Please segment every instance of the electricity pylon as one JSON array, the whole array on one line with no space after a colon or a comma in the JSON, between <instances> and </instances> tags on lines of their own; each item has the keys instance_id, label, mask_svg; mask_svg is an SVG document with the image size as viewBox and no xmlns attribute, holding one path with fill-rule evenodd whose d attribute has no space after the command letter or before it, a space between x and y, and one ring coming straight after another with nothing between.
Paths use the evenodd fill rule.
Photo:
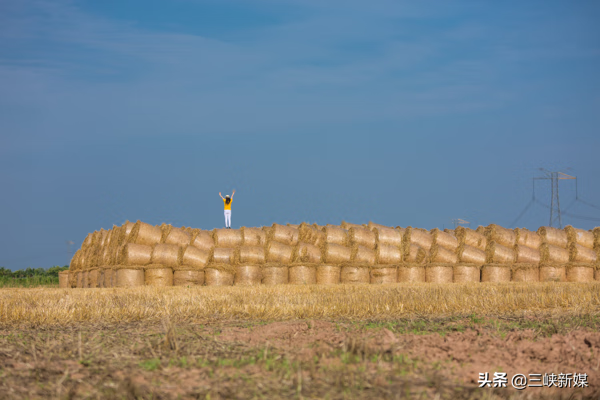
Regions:
<instances>
[{"instance_id":1,"label":"electricity pylon","mask_svg":"<svg viewBox=\"0 0 600 400\"><path fill-rule=\"evenodd\" d=\"M543 177L536 177L532 179L537 180L551 180L551 194L550 217L549 226L552 228L554 221L558 220L558 227L562 230L562 222L560 206L559 191L559 180L576 180L576 177L568 175L562 172L549 171L543 168L538 168L546 175Z\"/></svg>"}]
</instances>

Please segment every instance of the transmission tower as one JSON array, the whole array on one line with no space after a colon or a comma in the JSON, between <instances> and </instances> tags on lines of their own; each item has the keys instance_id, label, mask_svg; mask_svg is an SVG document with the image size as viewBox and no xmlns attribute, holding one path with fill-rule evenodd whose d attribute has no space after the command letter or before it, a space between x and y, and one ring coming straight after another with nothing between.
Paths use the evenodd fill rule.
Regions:
<instances>
[{"instance_id":1,"label":"transmission tower","mask_svg":"<svg viewBox=\"0 0 600 400\"><path fill-rule=\"evenodd\" d=\"M537 180L551 180L551 194L550 215L549 226L552 227L554 222L558 220L558 227L562 230L562 222L560 205L559 190L559 180L576 180L577 178L573 176L568 175L562 172L550 171L543 168L539 169L546 175L542 177L536 177L532 179Z\"/></svg>"},{"instance_id":2,"label":"transmission tower","mask_svg":"<svg viewBox=\"0 0 600 400\"><path fill-rule=\"evenodd\" d=\"M455 229L459 226L469 226L470 228L470 222L460 218L455 218L457 219L452 219L453 224Z\"/></svg>"}]
</instances>

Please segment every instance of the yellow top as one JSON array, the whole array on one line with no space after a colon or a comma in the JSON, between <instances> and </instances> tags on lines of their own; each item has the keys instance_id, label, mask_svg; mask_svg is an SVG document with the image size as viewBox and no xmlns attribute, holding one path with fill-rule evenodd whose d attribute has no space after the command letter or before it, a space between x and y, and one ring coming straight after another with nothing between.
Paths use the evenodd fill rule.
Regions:
<instances>
[{"instance_id":1,"label":"yellow top","mask_svg":"<svg viewBox=\"0 0 600 400\"><path fill-rule=\"evenodd\" d=\"M226 203L226 199L223 199L224 205L224 210L231 210L232 199L231 197L229 204Z\"/></svg>"}]
</instances>

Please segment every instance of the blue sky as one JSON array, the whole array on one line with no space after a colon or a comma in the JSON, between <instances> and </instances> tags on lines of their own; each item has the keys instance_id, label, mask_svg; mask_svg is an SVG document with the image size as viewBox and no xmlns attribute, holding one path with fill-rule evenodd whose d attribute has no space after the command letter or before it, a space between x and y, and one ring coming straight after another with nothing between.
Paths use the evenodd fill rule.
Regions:
<instances>
[{"instance_id":1,"label":"blue sky","mask_svg":"<svg viewBox=\"0 0 600 400\"><path fill-rule=\"evenodd\" d=\"M0 208L0 265L11 269L67 264L66 241L73 240L78 247L88 232L132 220L207 228L223 226L222 205L217 193L237 189L232 216L233 227L305 221L322 223L375 222L396 226L451 227L453 218L465 218L475 226L495 223L508 226L531 199L531 181L538 167L566 171L579 177L579 194L584 201L600 205L600 134L600 4L595 1L476 2L472 1L233 1L157 0L141 1L7 0L0 2ZM600 210L576 201L567 212L599 219L595 221L564 216L564 223L588 229L600 224ZM549 210L535 204L516 225L533 229L548 224ZM561 182L561 205L570 205L575 196L572 181ZM549 204L549 186L540 182L536 197Z\"/></svg>"}]
</instances>

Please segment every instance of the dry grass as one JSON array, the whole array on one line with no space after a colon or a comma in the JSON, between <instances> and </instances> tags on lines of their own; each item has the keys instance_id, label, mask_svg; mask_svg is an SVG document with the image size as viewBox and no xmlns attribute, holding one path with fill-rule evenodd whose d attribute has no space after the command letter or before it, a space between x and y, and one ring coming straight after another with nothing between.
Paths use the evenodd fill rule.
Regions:
<instances>
[{"instance_id":1,"label":"dry grass","mask_svg":"<svg viewBox=\"0 0 600 400\"><path fill-rule=\"evenodd\" d=\"M193 322L220 319L257 320L324 319L335 320L389 320L397 318L462 316L474 314L500 316L574 313L579 314L598 314L600 310L600 283L588 283L430 284L303 286L290 285L247 287L176 287L162 288L144 287L128 289L0 289L0 325L7 326L22 324L37 326L70 325L84 322L117 323L141 321L158 322L168 315L172 320Z\"/></svg>"}]
</instances>

